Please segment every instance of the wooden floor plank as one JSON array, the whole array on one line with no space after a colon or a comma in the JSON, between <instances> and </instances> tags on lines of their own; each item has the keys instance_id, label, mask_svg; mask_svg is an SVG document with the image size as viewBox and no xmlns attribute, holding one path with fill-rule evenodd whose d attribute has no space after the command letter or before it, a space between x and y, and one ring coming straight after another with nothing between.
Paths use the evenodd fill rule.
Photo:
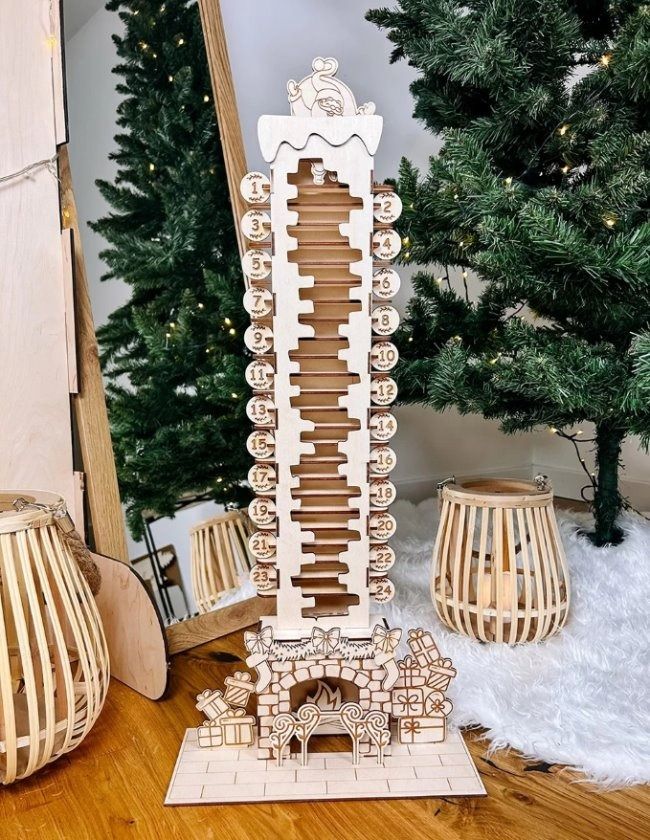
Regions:
<instances>
[{"instance_id":1,"label":"wooden floor plank","mask_svg":"<svg viewBox=\"0 0 650 840\"><path fill-rule=\"evenodd\" d=\"M50 840L102 840L106 838L182 838L186 840L292 838L311 838L345 840L360 838L407 838L414 840L624 840L647 836L650 790L641 787L615 792L596 792L569 771L522 760L518 755L502 752L490 757L478 731L465 736L488 793L485 798L400 800L171 807L162 804L185 729L198 723L194 695L203 688L220 684L226 675L241 667L245 652L240 631L174 657L171 685L167 698L155 704L113 681L105 708L94 730L80 748L31 779L3 791L0 797L1 836Z\"/></svg>"}]
</instances>

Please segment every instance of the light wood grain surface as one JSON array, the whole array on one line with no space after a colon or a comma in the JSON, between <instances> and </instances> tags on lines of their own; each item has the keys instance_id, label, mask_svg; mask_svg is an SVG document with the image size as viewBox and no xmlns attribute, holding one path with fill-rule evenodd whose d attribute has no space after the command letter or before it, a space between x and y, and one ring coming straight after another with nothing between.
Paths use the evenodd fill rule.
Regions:
<instances>
[{"instance_id":1,"label":"light wood grain surface","mask_svg":"<svg viewBox=\"0 0 650 840\"><path fill-rule=\"evenodd\" d=\"M76 368L79 378L79 392L73 397L72 406L85 474L85 484L90 514L91 530L87 537L95 551L129 563L125 526L121 505L97 344L71 174L67 146L62 146L58 152L62 221L65 231L72 239L74 274L74 323L76 335Z\"/></svg>"},{"instance_id":2,"label":"light wood grain surface","mask_svg":"<svg viewBox=\"0 0 650 840\"><path fill-rule=\"evenodd\" d=\"M76 507L79 497L74 473L70 417L63 246L59 222L58 184L54 172L43 165L25 175L0 184L0 393L3 399L0 414L0 485L3 489L22 488L55 492L65 499L73 519L82 527L82 514ZM62 94L60 82L60 53L55 39L60 2L5 0L0 5L0 77L5 81L0 101L0 174L3 178L54 156L61 133Z\"/></svg>"},{"instance_id":3,"label":"light wood grain surface","mask_svg":"<svg viewBox=\"0 0 650 840\"><path fill-rule=\"evenodd\" d=\"M102 840L106 838L181 838L185 840L299 838L354 840L361 838L427 840L596 840L630 840L647 836L650 791L644 787L602 794L574 781L577 777L558 767L550 767L501 752L490 758L477 732L466 737L488 792L487 798L398 800L355 802L166 807L162 803L184 731L198 722L194 696L201 689L221 683L226 675L240 668L245 653L240 632L175 657L171 688L166 699L154 704L118 683L112 682L106 706L95 728L81 747L32 779L0 793L0 835L18 840L37 837L47 840ZM331 747L341 749L337 738L331 738Z\"/></svg>"},{"instance_id":4,"label":"light wood grain surface","mask_svg":"<svg viewBox=\"0 0 650 840\"><path fill-rule=\"evenodd\" d=\"M239 224L241 217L247 208L239 189L240 182L247 171L246 159L227 45L219 0L199 0L199 7L204 35L220 136L227 175L229 193L232 206L236 233L240 255L244 253L245 247Z\"/></svg>"}]
</instances>

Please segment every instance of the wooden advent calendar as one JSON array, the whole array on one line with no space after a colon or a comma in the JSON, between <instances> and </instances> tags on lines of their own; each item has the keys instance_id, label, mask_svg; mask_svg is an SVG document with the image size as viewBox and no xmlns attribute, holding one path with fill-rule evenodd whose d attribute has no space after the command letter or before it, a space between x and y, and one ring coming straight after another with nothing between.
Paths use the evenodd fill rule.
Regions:
<instances>
[{"instance_id":1,"label":"wooden advent calendar","mask_svg":"<svg viewBox=\"0 0 650 840\"><path fill-rule=\"evenodd\" d=\"M431 634L421 629L409 631L410 656L397 660L402 629L389 627L372 609L394 597L394 587L387 574L396 560L389 542L396 524L388 509L396 493L389 476L397 460L390 443L398 425L390 410L398 391L390 374L399 357L391 338L400 318L391 303L400 281L390 262L399 254L401 239L392 227L401 212L401 200L389 187L373 185L373 163L384 123L371 102L358 107L349 88L336 77L337 60L316 58L310 76L288 83L291 116L262 116L258 126L260 146L271 173L248 172L240 188L250 208L240 221L249 247L242 260L247 282L245 305L252 318L244 339L253 356L246 373L253 392L246 409L254 427L247 443L255 461L248 478L256 496L248 510L257 530L249 540L257 562L250 575L260 596L275 601L275 614L262 619L257 632L246 632L247 665L257 673L237 672L226 680L226 691L208 689L196 699L205 724L187 732L167 797L167 803L469 794L485 792L460 735L445 731L451 705L444 694L456 671L438 650ZM312 736L338 733L350 736L351 752L308 755ZM257 700L256 715L245 711L253 694Z\"/></svg>"}]
</instances>

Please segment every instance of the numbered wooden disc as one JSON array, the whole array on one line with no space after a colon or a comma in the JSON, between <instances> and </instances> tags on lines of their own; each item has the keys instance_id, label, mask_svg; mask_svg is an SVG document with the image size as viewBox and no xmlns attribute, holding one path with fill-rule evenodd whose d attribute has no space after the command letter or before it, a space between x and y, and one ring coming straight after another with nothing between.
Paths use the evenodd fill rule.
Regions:
<instances>
[{"instance_id":1,"label":"numbered wooden disc","mask_svg":"<svg viewBox=\"0 0 650 840\"><path fill-rule=\"evenodd\" d=\"M374 197L373 206L374 218L379 222L383 224L392 224L399 218L402 212L402 201L396 193L391 191L377 193Z\"/></svg>"},{"instance_id":2,"label":"numbered wooden disc","mask_svg":"<svg viewBox=\"0 0 650 840\"><path fill-rule=\"evenodd\" d=\"M268 201L270 192L270 181L268 177L260 172L254 171L246 174L242 179L240 183L240 192L245 201L251 204L262 204Z\"/></svg>"},{"instance_id":3,"label":"numbered wooden disc","mask_svg":"<svg viewBox=\"0 0 650 840\"><path fill-rule=\"evenodd\" d=\"M276 550L276 536L273 532L267 531L256 531L249 539L249 549L255 558L268 561L270 558L275 556Z\"/></svg>"},{"instance_id":4,"label":"numbered wooden disc","mask_svg":"<svg viewBox=\"0 0 650 840\"><path fill-rule=\"evenodd\" d=\"M393 449L387 446L372 447L370 454L370 471L375 474L380 475L385 475L391 472L397 464L397 456Z\"/></svg>"},{"instance_id":5,"label":"numbered wooden disc","mask_svg":"<svg viewBox=\"0 0 650 840\"><path fill-rule=\"evenodd\" d=\"M396 520L391 514L384 512L371 514L369 521L369 534L371 538L382 542L391 538L394 534L396 530Z\"/></svg>"},{"instance_id":6,"label":"numbered wooden disc","mask_svg":"<svg viewBox=\"0 0 650 840\"><path fill-rule=\"evenodd\" d=\"M383 406L391 404L396 398L397 394L397 386L394 380L390 377L378 377L372 380L371 387L371 399L374 404Z\"/></svg>"},{"instance_id":7,"label":"numbered wooden disc","mask_svg":"<svg viewBox=\"0 0 650 840\"><path fill-rule=\"evenodd\" d=\"M374 545L370 547L369 557L370 569L377 572L386 572L391 569L395 562L395 552L389 545L383 544L381 545Z\"/></svg>"},{"instance_id":8,"label":"numbered wooden disc","mask_svg":"<svg viewBox=\"0 0 650 840\"><path fill-rule=\"evenodd\" d=\"M370 434L372 440L384 442L390 440L394 435L397 429L397 421L394 415L387 412L379 412L371 416L370 421Z\"/></svg>"},{"instance_id":9,"label":"numbered wooden disc","mask_svg":"<svg viewBox=\"0 0 650 840\"><path fill-rule=\"evenodd\" d=\"M271 328L265 325L253 323L246 330L244 336L244 341L246 345L252 352L260 354L268 352L273 347L273 334Z\"/></svg>"},{"instance_id":10,"label":"numbered wooden disc","mask_svg":"<svg viewBox=\"0 0 650 840\"><path fill-rule=\"evenodd\" d=\"M258 594L262 595L275 591L277 587L277 571L275 567L267 563L268 564L257 564L250 570L250 579Z\"/></svg>"},{"instance_id":11,"label":"numbered wooden disc","mask_svg":"<svg viewBox=\"0 0 650 840\"><path fill-rule=\"evenodd\" d=\"M376 231L373 235L372 241L373 253L377 260L386 261L391 261L398 255L401 249L401 239L398 233L392 229Z\"/></svg>"},{"instance_id":12,"label":"numbered wooden disc","mask_svg":"<svg viewBox=\"0 0 650 840\"><path fill-rule=\"evenodd\" d=\"M251 421L256 425L263 426L274 425L275 405L273 401L269 396L258 395L253 397L248 401L246 409L247 415Z\"/></svg>"},{"instance_id":13,"label":"numbered wooden disc","mask_svg":"<svg viewBox=\"0 0 650 840\"><path fill-rule=\"evenodd\" d=\"M273 457L275 450L275 439L273 433L267 430L256 430L249 435L247 442L247 448L249 452L254 458L263 460L268 459Z\"/></svg>"},{"instance_id":14,"label":"numbered wooden disc","mask_svg":"<svg viewBox=\"0 0 650 840\"><path fill-rule=\"evenodd\" d=\"M247 250L242 258L242 268L247 277L253 281L259 281L268 277L271 272L271 256L269 252L256 249Z\"/></svg>"},{"instance_id":15,"label":"numbered wooden disc","mask_svg":"<svg viewBox=\"0 0 650 840\"><path fill-rule=\"evenodd\" d=\"M391 580L387 578L375 578L371 577L369 583L369 593L374 602L382 604L390 602L394 598L395 592L395 586Z\"/></svg>"},{"instance_id":16,"label":"numbered wooden disc","mask_svg":"<svg viewBox=\"0 0 650 840\"><path fill-rule=\"evenodd\" d=\"M259 527L269 526L275 521L276 509L275 503L272 498L264 497L259 497L252 500L248 507L248 513L249 517L254 524Z\"/></svg>"},{"instance_id":17,"label":"numbered wooden disc","mask_svg":"<svg viewBox=\"0 0 650 840\"><path fill-rule=\"evenodd\" d=\"M246 212L241 220L241 230L244 236L251 241L255 242L259 242L263 241L269 237L271 232L271 220L269 214L261 210L254 209Z\"/></svg>"},{"instance_id":18,"label":"numbered wooden disc","mask_svg":"<svg viewBox=\"0 0 650 840\"><path fill-rule=\"evenodd\" d=\"M273 304L273 297L271 291L265 288L253 286L246 291L243 301L245 309L254 318L262 318L271 313Z\"/></svg>"},{"instance_id":19,"label":"numbered wooden disc","mask_svg":"<svg viewBox=\"0 0 650 840\"><path fill-rule=\"evenodd\" d=\"M270 464L260 463L253 466L249 471L248 476L248 480L254 492L261 494L275 490L276 482L276 472L274 467Z\"/></svg>"},{"instance_id":20,"label":"numbered wooden disc","mask_svg":"<svg viewBox=\"0 0 650 840\"><path fill-rule=\"evenodd\" d=\"M371 353L371 364L373 369L384 372L389 371L395 367L399 358L399 354L396 346L392 342L382 341L373 345Z\"/></svg>"},{"instance_id":21,"label":"numbered wooden disc","mask_svg":"<svg viewBox=\"0 0 650 840\"><path fill-rule=\"evenodd\" d=\"M399 314L393 306L387 305L381 305L373 309L372 314L372 329L375 334L383 336L392 335L398 328L400 319Z\"/></svg>"},{"instance_id":22,"label":"numbered wooden disc","mask_svg":"<svg viewBox=\"0 0 650 840\"><path fill-rule=\"evenodd\" d=\"M372 506L381 508L385 508L391 505L395 499L396 495L396 489L394 484L390 481L386 479L375 479L370 482L369 494L370 492L370 501Z\"/></svg>"},{"instance_id":23,"label":"numbered wooden disc","mask_svg":"<svg viewBox=\"0 0 650 840\"><path fill-rule=\"evenodd\" d=\"M376 297L385 300L393 298L400 288L401 283L399 275L394 269L385 267L380 269L373 274L373 292Z\"/></svg>"},{"instance_id":24,"label":"numbered wooden disc","mask_svg":"<svg viewBox=\"0 0 650 840\"><path fill-rule=\"evenodd\" d=\"M247 366L245 374L246 380L250 387L256 390L270 390L273 386L274 369L271 363L263 360L254 360Z\"/></svg>"}]
</instances>

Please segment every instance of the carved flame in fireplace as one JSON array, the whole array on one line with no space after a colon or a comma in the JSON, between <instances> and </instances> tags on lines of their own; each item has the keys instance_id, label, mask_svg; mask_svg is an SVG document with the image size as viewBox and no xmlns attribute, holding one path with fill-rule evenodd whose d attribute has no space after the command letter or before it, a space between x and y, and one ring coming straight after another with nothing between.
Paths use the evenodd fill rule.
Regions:
<instances>
[{"instance_id":1,"label":"carved flame in fireplace","mask_svg":"<svg viewBox=\"0 0 650 840\"><path fill-rule=\"evenodd\" d=\"M342 703L342 696L340 687L333 688L323 681L318 680L316 691L311 695L306 698L306 702L315 704L323 711L334 711L339 709Z\"/></svg>"}]
</instances>

